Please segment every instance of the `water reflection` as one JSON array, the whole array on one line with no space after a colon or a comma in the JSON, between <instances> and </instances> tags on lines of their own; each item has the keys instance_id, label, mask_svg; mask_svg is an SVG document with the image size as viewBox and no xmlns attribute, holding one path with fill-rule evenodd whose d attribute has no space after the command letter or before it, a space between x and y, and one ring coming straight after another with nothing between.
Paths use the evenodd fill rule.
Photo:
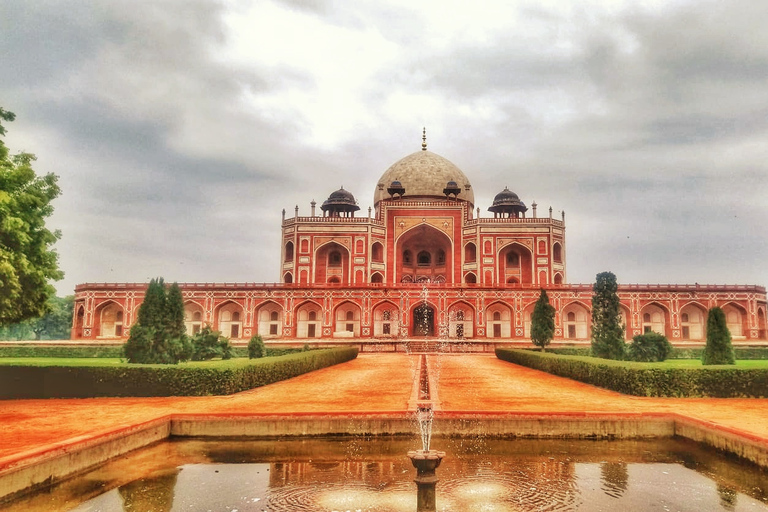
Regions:
<instances>
[{"instance_id":1,"label":"water reflection","mask_svg":"<svg viewBox=\"0 0 768 512\"><path fill-rule=\"evenodd\" d=\"M257 511L414 511L416 503L413 468L404 453L419 446L418 438L354 439L320 440L220 441L185 440L162 443L111 462L98 470L0 510L142 511L220 510ZM492 510L574 511L579 510L687 510L768 511L768 473L742 465L690 443L671 440L622 442L515 440L437 438L432 443L448 453L440 468L440 481L437 486L437 509L455 511Z\"/></svg>"}]
</instances>

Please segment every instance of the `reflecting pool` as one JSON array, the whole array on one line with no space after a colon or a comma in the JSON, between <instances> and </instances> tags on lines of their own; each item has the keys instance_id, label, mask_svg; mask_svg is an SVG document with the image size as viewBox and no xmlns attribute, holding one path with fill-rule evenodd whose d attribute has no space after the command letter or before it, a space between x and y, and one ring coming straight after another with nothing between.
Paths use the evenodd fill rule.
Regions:
<instances>
[{"instance_id":1,"label":"reflecting pool","mask_svg":"<svg viewBox=\"0 0 768 512\"><path fill-rule=\"evenodd\" d=\"M419 447L420 440L413 438L376 438L346 437L329 439L230 440L186 439L160 443L118 458L90 472L13 503L0 506L0 510L48 511L52 510L99 511L271 511L414 511L416 502L415 471L405 453ZM684 440L670 439L647 441L516 440L435 437L432 444L447 453L437 473L437 509L448 511L650 511L768 511L768 472Z\"/></svg>"}]
</instances>

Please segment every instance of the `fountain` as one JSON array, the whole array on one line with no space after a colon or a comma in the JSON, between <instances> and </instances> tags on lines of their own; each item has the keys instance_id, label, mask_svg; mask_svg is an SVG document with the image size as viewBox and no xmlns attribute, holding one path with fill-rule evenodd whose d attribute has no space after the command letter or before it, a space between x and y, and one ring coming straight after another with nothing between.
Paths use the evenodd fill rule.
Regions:
<instances>
[{"instance_id":1,"label":"fountain","mask_svg":"<svg viewBox=\"0 0 768 512\"><path fill-rule=\"evenodd\" d=\"M417 471L417 475L414 481L417 485L418 490L417 495L417 512L432 512L436 511L436 495L435 488L438 481L435 471L440 464L445 455L445 452L434 450L413 450L408 452L408 456Z\"/></svg>"},{"instance_id":2,"label":"fountain","mask_svg":"<svg viewBox=\"0 0 768 512\"><path fill-rule=\"evenodd\" d=\"M434 416L429 383L429 375L426 355L422 355L418 379L418 395L419 399L416 409L416 417L422 442L422 450L411 450L407 454L417 472L417 476L414 480L417 486L417 512L431 512L436 511L436 485L438 481L435 471L445 456L445 452L431 449L432 424Z\"/></svg>"}]
</instances>

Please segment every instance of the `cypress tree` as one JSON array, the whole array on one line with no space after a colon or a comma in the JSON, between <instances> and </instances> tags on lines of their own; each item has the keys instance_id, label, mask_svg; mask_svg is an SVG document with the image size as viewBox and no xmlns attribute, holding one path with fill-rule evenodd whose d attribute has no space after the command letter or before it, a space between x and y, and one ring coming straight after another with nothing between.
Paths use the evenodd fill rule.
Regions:
<instances>
[{"instance_id":1,"label":"cypress tree","mask_svg":"<svg viewBox=\"0 0 768 512\"><path fill-rule=\"evenodd\" d=\"M707 365L730 364L735 364L735 360L732 342L731 334L727 326L726 318L723 310L719 307L713 307L708 311L706 341L706 346L702 356L702 364Z\"/></svg>"},{"instance_id":2,"label":"cypress tree","mask_svg":"<svg viewBox=\"0 0 768 512\"><path fill-rule=\"evenodd\" d=\"M150 281L138 313L137 323L131 328L130 336L124 348L124 352L129 362L142 363L157 363L174 364L190 358L191 352L191 346L187 337L184 322L183 302L180 289L175 282L166 293L164 278L157 278Z\"/></svg>"},{"instance_id":3,"label":"cypress tree","mask_svg":"<svg viewBox=\"0 0 768 512\"><path fill-rule=\"evenodd\" d=\"M137 324L147 328L152 328L156 330L162 330L164 322L166 296L163 278L157 278L150 281L143 300L138 312Z\"/></svg>"},{"instance_id":4,"label":"cypress tree","mask_svg":"<svg viewBox=\"0 0 768 512\"><path fill-rule=\"evenodd\" d=\"M555 323L554 324L555 309L550 303L545 290L541 288L540 296L535 305L531 320L531 340L533 344L540 347L543 352L546 346L550 343L554 335Z\"/></svg>"},{"instance_id":5,"label":"cypress tree","mask_svg":"<svg viewBox=\"0 0 768 512\"><path fill-rule=\"evenodd\" d=\"M186 336L186 331L184 309L182 294L178 285L175 281L168 289L165 302L164 325L167 336L173 339L180 339Z\"/></svg>"},{"instance_id":6,"label":"cypress tree","mask_svg":"<svg viewBox=\"0 0 768 512\"><path fill-rule=\"evenodd\" d=\"M598 273L593 287L592 310L592 338L591 342L592 354L597 357L620 360L624 358L625 348L625 343L623 338L624 328L621 324L620 303L617 291L618 287L616 277L613 273L609 272Z\"/></svg>"}]
</instances>

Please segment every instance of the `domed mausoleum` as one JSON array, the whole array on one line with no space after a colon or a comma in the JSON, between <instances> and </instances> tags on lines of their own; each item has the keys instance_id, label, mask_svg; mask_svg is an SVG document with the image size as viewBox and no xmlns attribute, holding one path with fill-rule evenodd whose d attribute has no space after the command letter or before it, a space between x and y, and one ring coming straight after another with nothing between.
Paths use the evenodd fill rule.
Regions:
<instances>
[{"instance_id":1,"label":"domed mausoleum","mask_svg":"<svg viewBox=\"0 0 768 512\"><path fill-rule=\"evenodd\" d=\"M523 198L546 191L525 191L521 196L505 187L489 205L475 205L474 190L466 174L449 160L428 150L424 133L420 149L393 163L376 182L372 205L361 215L356 197L368 192L343 188L330 192L317 213L314 200L308 212L297 205L291 215L282 215L279 283L182 283L187 330L191 334L209 325L237 342L258 334L269 341L355 344L363 351L394 351L411 349L413 340L424 340L428 349L493 351L497 344L530 343L531 314L541 289L546 289L555 311L555 342L590 344L592 284L567 284L565 214L548 208L546 216L538 216L535 201L529 210ZM674 285L621 284L619 290L626 339L650 330L664 334L673 342L704 341L706 310L715 305L723 307L735 343L766 338L766 288L757 286ZM127 338L147 283L82 284L76 288L72 338L111 341ZM481 211L490 211L493 216L480 216Z\"/></svg>"}]
</instances>

